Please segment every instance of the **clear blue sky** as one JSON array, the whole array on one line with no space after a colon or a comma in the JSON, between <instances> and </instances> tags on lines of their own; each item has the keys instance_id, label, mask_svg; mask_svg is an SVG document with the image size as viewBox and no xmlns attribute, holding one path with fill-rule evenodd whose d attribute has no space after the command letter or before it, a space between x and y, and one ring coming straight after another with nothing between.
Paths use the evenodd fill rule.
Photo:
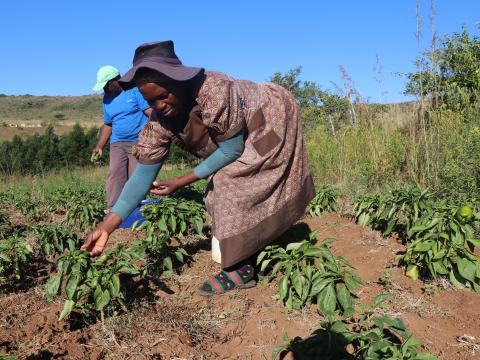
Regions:
<instances>
[{"instance_id":1,"label":"clear blue sky","mask_svg":"<svg viewBox=\"0 0 480 360\"><path fill-rule=\"evenodd\" d=\"M334 89L332 82L342 85L339 64L346 69L363 97L377 102L384 92L382 99L388 103L407 99L401 94L405 80L395 74L414 70L413 63L420 50L415 39L416 19L416 0L284 1L257 0L229 1L131 1L85 0L81 1L37 0L14 1L6 0L2 2L0 14L0 93L11 95L27 94L38 95L76 95L91 94L97 68L110 63L123 72L128 71L135 48L142 42L169 39L174 40L177 54L184 64L225 72L233 77L265 82L275 72L284 72L302 65L302 80L314 81L324 89ZM477 24L480 19L480 0L437 0L435 21L439 37L460 30L463 22L472 33L478 34ZM423 49L428 48L431 35L429 17L431 0L421 0L421 7L423 18ZM382 67L381 89L374 78L377 53Z\"/></svg>"}]
</instances>

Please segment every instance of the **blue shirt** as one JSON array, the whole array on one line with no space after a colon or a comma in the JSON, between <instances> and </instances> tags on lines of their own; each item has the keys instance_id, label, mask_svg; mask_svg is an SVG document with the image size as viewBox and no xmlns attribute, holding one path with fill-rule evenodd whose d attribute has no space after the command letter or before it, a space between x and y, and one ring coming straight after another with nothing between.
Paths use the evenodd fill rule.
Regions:
<instances>
[{"instance_id":1,"label":"blue shirt","mask_svg":"<svg viewBox=\"0 0 480 360\"><path fill-rule=\"evenodd\" d=\"M124 91L115 97L105 93L103 99L103 104L104 124L112 126L112 131L110 143L119 142L132 142L137 140L140 131L148 120L143 111L150 107L144 99L137 87Z\"/></svg>"}]
</instances>

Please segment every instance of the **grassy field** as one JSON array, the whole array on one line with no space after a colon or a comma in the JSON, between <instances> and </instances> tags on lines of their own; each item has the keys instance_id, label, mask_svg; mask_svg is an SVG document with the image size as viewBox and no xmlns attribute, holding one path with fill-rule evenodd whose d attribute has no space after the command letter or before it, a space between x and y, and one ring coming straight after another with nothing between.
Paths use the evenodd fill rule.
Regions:
<instances>
[{"instance_id":1,"label":"grassy field","mask_svg":"<svg viewBox=\"0 0 480 360\"><path fill-rule=\"evenodd\" d=\"M0 178L0 192L16 191L21 192L31 189L37 194L42 193L47 195L55 192L57 188L72 186L72 187L81 183L82 187L97 187L104 183L108 170L108 166L100 166L95 167L68 169L63 169L59 171L51 172L29 176L22 176L18 175L8 176L4 176ZM161 179L166 179L170 177L183 175L193 169L189 167L182 167L165 164L162 168L158 178Z\"/></svg>"},{"instance_id":2,"label":"grassy field","mask_svg":"<svg viewBox=\"0 0 480 360\"><path fill-rule=\"evenodd\" d=\"M62 135L71 131L75 123L79 123L82 127L89 128L95 126L101 126L103 119L101 107L102 95L68 96L34 96L25 95L21 96L0 96L0 141L6 141L11 140L13 136L17 135L23 138L33 134L43 134L46 126L52 124L55 128L56 135ZM10 124L18 126L10 128ZM40 125L42 127L31 127Z\"/></svg>"},{"instance_id":3,"label":"grassy field","mask_svg":"<svg viewBox=\"0 0 480 360\"><path fill-rule=\"evenodd\" d=\"M52 121L95 122L102 119L101 104L102 95L70 96L36 96L24 95L22 96L0 96L0 122L13 123L35 121L39 123Z\"/></svg>"}]
</instances>

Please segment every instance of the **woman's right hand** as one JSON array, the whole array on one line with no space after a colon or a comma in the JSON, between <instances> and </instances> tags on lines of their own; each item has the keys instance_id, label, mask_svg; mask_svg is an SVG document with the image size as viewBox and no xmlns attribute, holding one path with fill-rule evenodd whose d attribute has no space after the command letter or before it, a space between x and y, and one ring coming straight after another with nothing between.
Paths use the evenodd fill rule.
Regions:
<instances>
[{"instance_id":1,"label":"woman's right hand","mask_svg":"<svg viewBox=\"0 0 480 360\"><path fill-rule=\"evenodd\" d=\"M80 248L89 252L90 256L95 257L99 256L103 251L108 240L110 234L104 229L100 225L93 230L89 234L85 242Z\"/></svg>"},{"instance_id":2,"label":"woman's right hand","mask_svg":"<svg viewBox=\"0 0 480 360\"><path fill-rule=\"evenodd\" d=\"M120 217L114 213L110 213L104 220L101 224L100 224L93 230L89 234L85 242L80 248L89 252L90 256L95 257L99 256L103 251L109 238L109 235L120 225L122 221Z\"/></svg>"},{"instance_id":3,"label":"woman's right hand","mask_svg":"<svg viewBox=\"0 0 480 360\"><path fill-rule=\"evenodd\" d=\"M103 150L102 148L97 146L98 147L95 147L92 151L92 155L98 154L101 158L103 154Z\"/></svg>"}]
</instances>

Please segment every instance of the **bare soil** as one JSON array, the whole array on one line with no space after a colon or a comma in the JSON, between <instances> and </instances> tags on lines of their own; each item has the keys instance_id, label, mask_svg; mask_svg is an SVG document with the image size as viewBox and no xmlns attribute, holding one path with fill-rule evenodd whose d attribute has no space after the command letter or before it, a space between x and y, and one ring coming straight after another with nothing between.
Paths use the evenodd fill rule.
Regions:
<instances>
[{"instance_id":1,"label":"bare soil","mask_svg":"<svg viewBox=\"0 0 480 360\"><path fill-rule=\"evenodd\" d=\"M129 295L135 298L131 311L111 317L93 324L86 324L79 319L57 321L63 305L63 301L49 302L45 300L41 284L25 290L0 295L0 353L17 355L21 359L266 359L270 359L273 348L283 342L283 335L307 337L316 329L322 320L313 307L297 311L288 312L276 296L276 282L261 282L255 288L230 292L223 295L207 298L197 295L196 290L206 278L220 269L211 259L207 243L201 243L194 247L193 261L178 274L167 280L137 284L129 288ZM377 232L372 231L336 214L328 214L318 218L306 218L285 236L295 242L310 230L316 230L319 241L329 237L336 239L333 245L335 253L348 259L357 274L366 281L359 289L358 296L362 303L368 304L374 295L388 291L392 296L385 311L404 320L416 338L423 341L426 350L443 359L480 359L480 294L450 288L448 282L425 283L412 280L404 275L402 270L394 265L395 255L405 247L394 238L385 239ZM113 234L110 244L128 242L135 237L128 229Z\"/></svg>"}]
</instances>

